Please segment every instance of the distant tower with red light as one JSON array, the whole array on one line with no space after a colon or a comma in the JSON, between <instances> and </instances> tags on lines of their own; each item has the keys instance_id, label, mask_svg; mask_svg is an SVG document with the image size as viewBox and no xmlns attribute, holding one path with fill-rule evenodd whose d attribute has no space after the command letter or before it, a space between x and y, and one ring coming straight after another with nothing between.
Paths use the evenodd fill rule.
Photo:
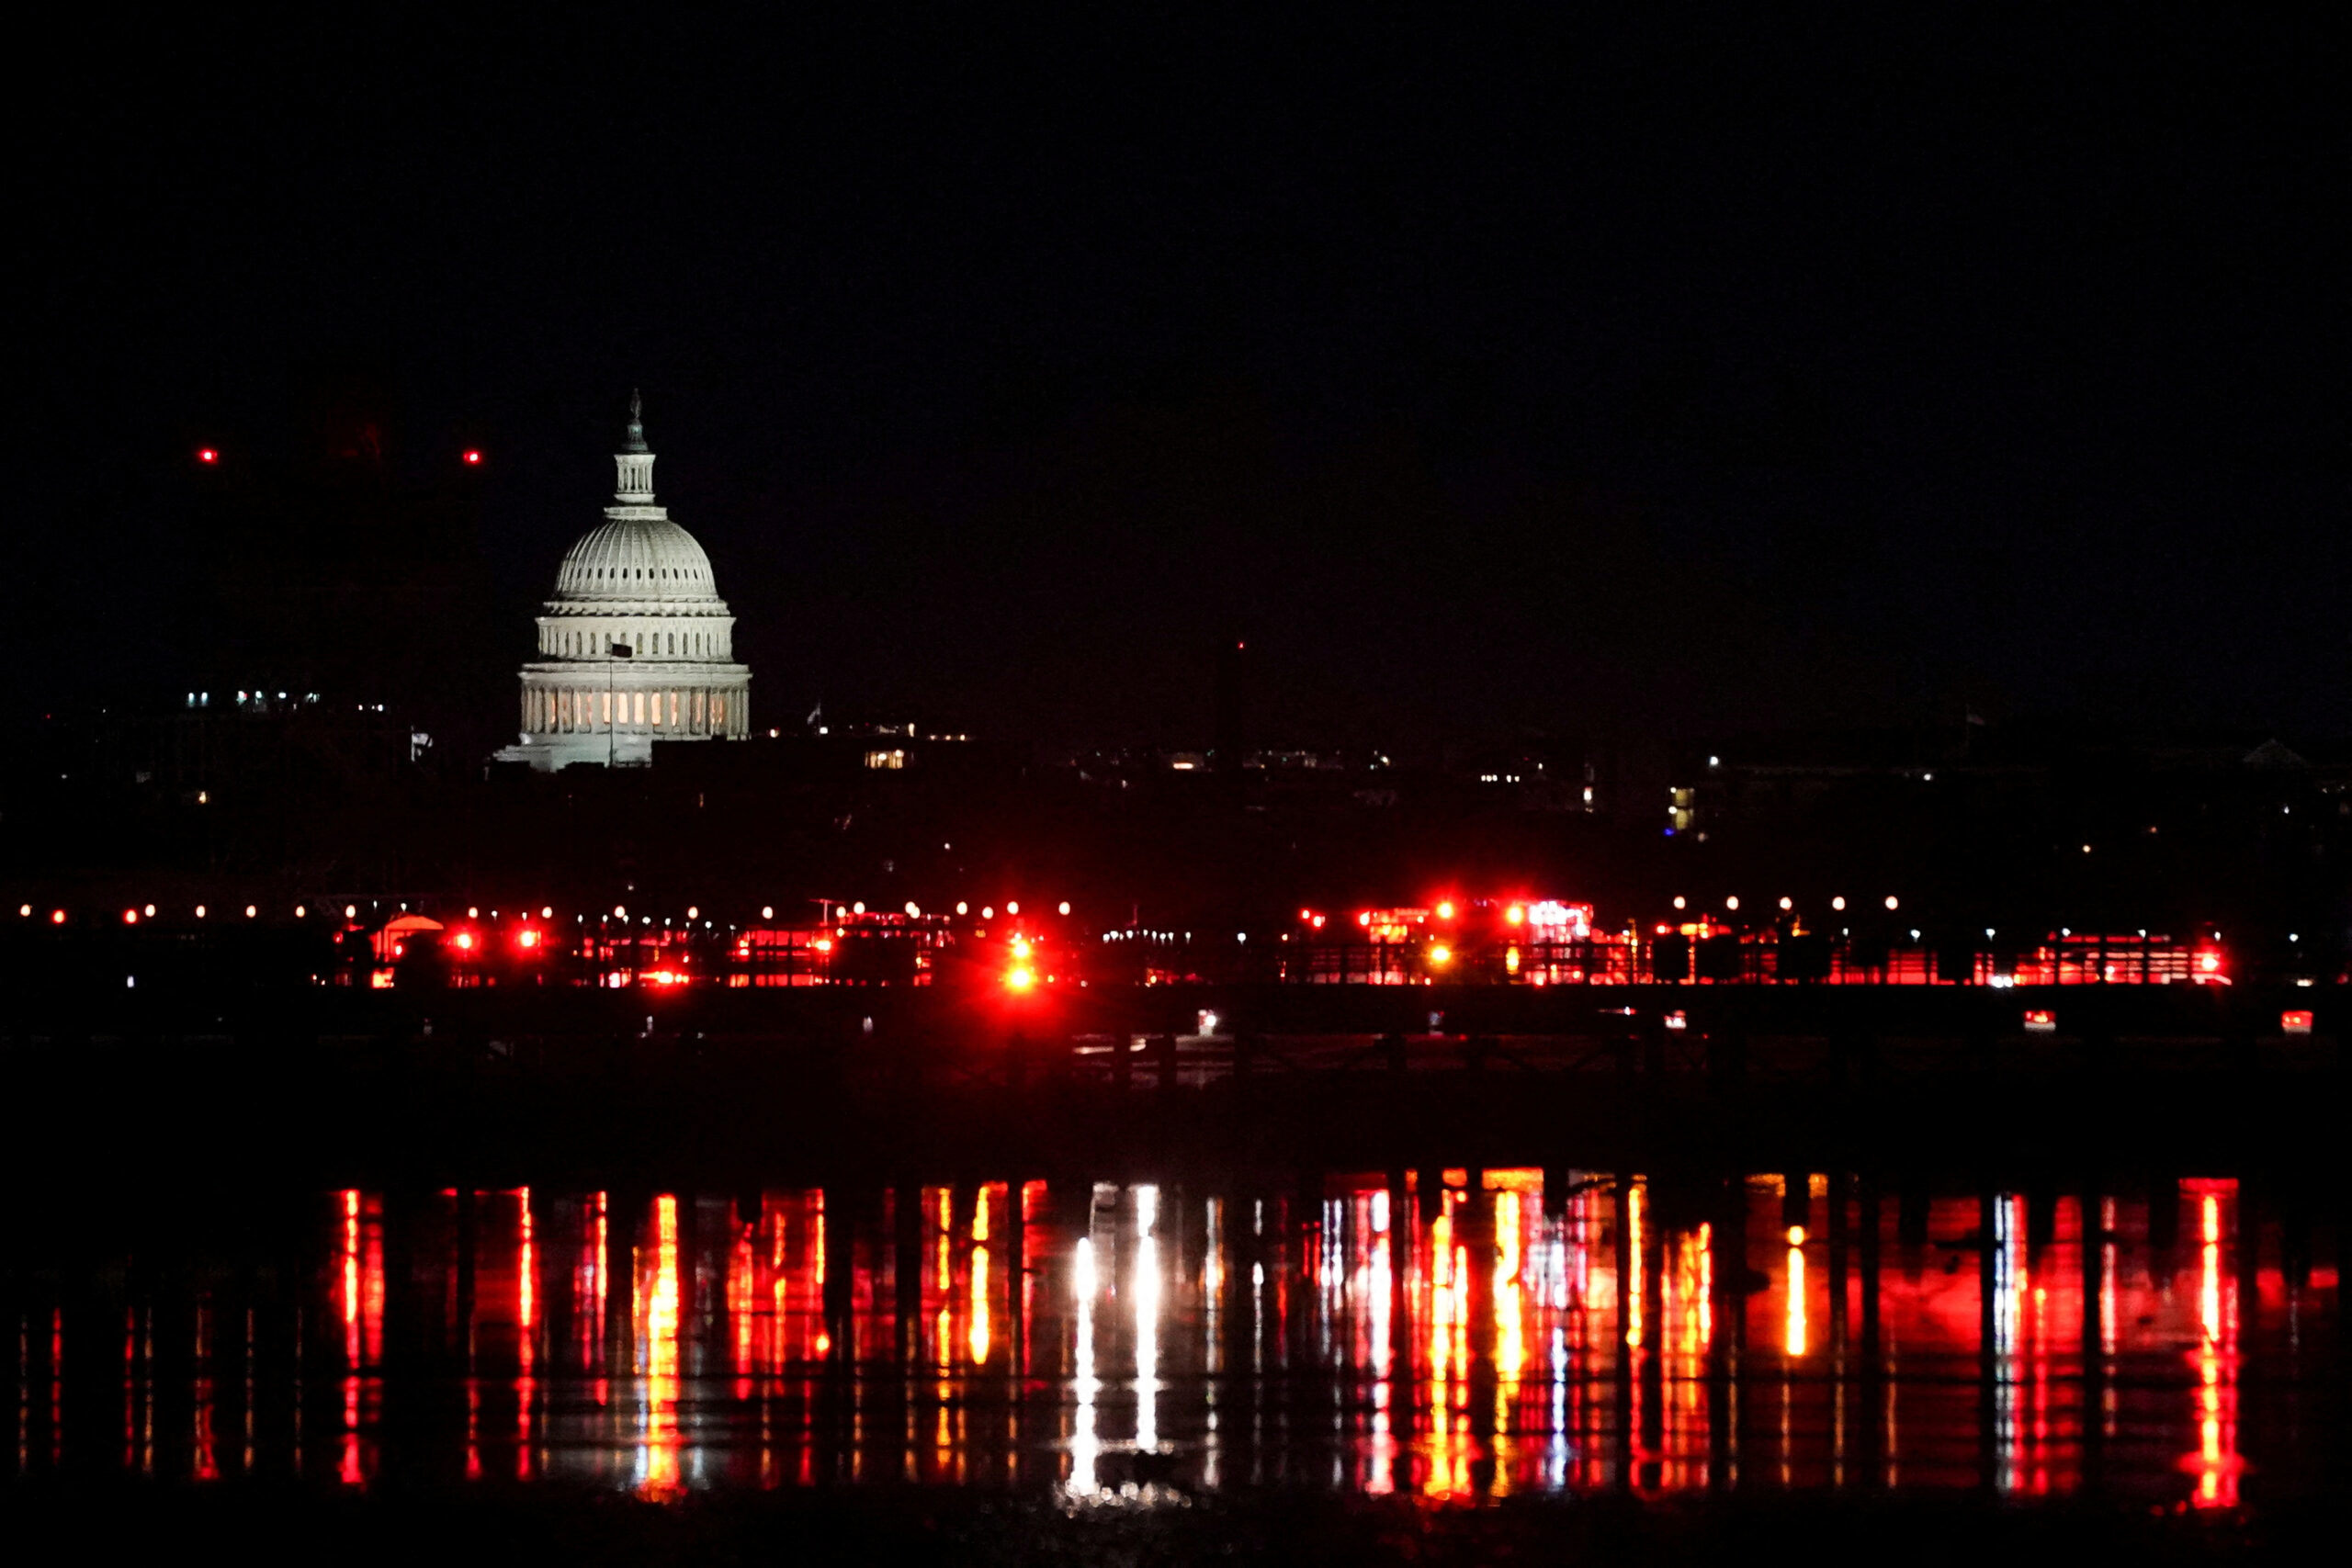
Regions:
<instances>
[{"instance_id":1,"label":"distant tower with red light","mask_svg":"<svg viewBox=\"0 0 2352 1568\"><path fill-rule=\"evenodd\" d=\"M555 592L537 619L537 658L521 667L521 738L495 756L548 771L580 762L640 764L651 761L653 741L741 739L749 734L748 668L733 660L731 612L717 592L709 559L698 543L655 502L651 478L655 457L645 438L640 399L633 393L617 468L616 492L602 525L583 536L563 558Z\"/></svg>"}]
</instances>

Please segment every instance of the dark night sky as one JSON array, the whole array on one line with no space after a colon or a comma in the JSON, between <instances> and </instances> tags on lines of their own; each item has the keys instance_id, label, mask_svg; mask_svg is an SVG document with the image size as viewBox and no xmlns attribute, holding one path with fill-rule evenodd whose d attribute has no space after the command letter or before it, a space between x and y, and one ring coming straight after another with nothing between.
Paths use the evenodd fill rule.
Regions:
<instances>
[{"instance_id":1,"label":"dark night sky","mask_svg":"<svg viewBox=\"0 0 2352 1568\"><path fill-rule=\"evenodd\" d=\"M179 653L153 631L200 549L178 507L189 447L282 443L305 366L374 364L399 388L396 460L424 474L474 439L490 451L485 542L515 654L564 545L594 520L627 390L644 386L664 499L707 545L737 612L763 719L874 707L1023 736L1199 737L1216 639L1247 634L1263 656L1269 727L1306 739L1413 739L1529 725L1569 732L1905 722L1972 699L1996 712L2252 725L2307 735L2349 730L2344 55L2331 39L2218 8L2134 7L2063 25L1772 13L1612 30L1476 31L1372 8L1279 23L1121 6L1026 31L992 7L943 7L921 22L845 6L829 28L551 6L443 22L401 7L185 18L128 42L108 21L30 66L17 380L34 392L34 475L11 507L35 588L27 694L45 702L172 678Z\"/></svg>"}]
</instances>

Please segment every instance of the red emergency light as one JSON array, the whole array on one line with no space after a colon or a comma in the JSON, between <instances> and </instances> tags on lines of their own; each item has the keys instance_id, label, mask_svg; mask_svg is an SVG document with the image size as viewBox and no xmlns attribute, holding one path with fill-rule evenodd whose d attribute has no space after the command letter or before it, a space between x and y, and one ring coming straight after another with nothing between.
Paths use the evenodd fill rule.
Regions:
<instances>
[{"instance_id":1,"label":"red emergency light","mask_svg":"<svg viewBox=\"0 0 2352 1568\"><path fill-rule=\"evenodd\" d=\"M2313 1013L2306 1010L2290 1010L2281 1013L2281 1033L2308 1035L2313 1032Z\"/></svg>"}]
</instances>

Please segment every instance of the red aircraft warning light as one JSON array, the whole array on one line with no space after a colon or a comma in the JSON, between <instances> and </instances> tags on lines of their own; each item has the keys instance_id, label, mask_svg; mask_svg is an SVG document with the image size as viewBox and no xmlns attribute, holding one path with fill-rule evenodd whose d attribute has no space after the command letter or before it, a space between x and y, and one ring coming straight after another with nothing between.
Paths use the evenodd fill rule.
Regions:
<instances>
[{"instance_id":1,"label":"red aircraft warning light","mask_svg":"<svg viewBox=\"0 0 2352 1568\"><path fill-rule=\"evenodd\" d=\"M479 466L482 462L483 455L480 449L469 448L462 453L462 460L468 466Z\"/></svg>"},{"instance_id":2,"label":"red aircraft warning light","mask_svg":"<svg viewBox=\"0 0 2352 1568\"><path fill-rule=\"evenodd\" d=\"M537 929L526 927L517 933L516 942L518 948L526 951L537 948L541 942L541 934Z\"/></svg>"},{"instance_id":3,"label":"red aircraft warning light","mask_svg":"<svg viewBox=\"0 0 2352 1568\"><path fill-rule=\"evenodd\" d=\"M216 464L220 458L217 449L208 446L198 448L196 454L197 459L200 464L209 466Z\"/></svg>"}]
</instances>

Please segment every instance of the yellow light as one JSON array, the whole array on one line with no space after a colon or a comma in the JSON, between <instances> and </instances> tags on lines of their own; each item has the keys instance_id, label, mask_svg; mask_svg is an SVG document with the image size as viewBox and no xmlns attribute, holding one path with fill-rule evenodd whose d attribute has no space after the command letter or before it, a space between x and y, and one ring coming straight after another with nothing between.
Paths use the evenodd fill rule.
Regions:
<instances>
[{"instance_id":1,"label":"yellow light","mask_svg":"<svg viewBox=\"0 0 2352 1568\"><path fill-rule=\"evenodd\" d=\"M1443 966L1450 963L1452 956L1451 949L1442 944L1434 944L1429 951L1429 960L1432 966Z\"/></svg>"},{"instance_id":2,"label":"yellow light","mask_svg":"<svg viewBox=\"0 0 2352 1568\"><path fill-rule=\"evenodd\" d=\"M1033 971L1025 965L1016 965L1006 973L1005 983L1008 988L1017 991L1028 989L1034 985L1035 977Z\"/></svg>"},{"instance_id":3,"label":"yellow light","mask_svg":"<svg viewBox=\"0 0 2352 1568\"><path fill-rule=\"evenodd\" d=\"M1024 938L1016 937L1012 945L1013 956L1017 959L1025 960L1032 955L1032 944Z\"/></svg>"},{"instance_id":4,"label":"yellow light","mask_svg":"<svg viewBox=\"0 0 2352 1568\"><path fill-rule=\"evenodd\" d=\"M1440 919L1449 920L1454 919L1456 911L1454 904L1450 900L1440 901L1436 911Z\"/></svg>"},{"instance_id":5,"label":"yellow light","mask_svg":"<svg viewBox=\"0 0 2352 1568\"><path fill-rule=\"evenodd\" d=\"M1525 919L1525 911L1521 906L1515 904L1508 908L1506 916L1508 923L1515 927L1522 924Z\"/></svg>"}]
</instances>

